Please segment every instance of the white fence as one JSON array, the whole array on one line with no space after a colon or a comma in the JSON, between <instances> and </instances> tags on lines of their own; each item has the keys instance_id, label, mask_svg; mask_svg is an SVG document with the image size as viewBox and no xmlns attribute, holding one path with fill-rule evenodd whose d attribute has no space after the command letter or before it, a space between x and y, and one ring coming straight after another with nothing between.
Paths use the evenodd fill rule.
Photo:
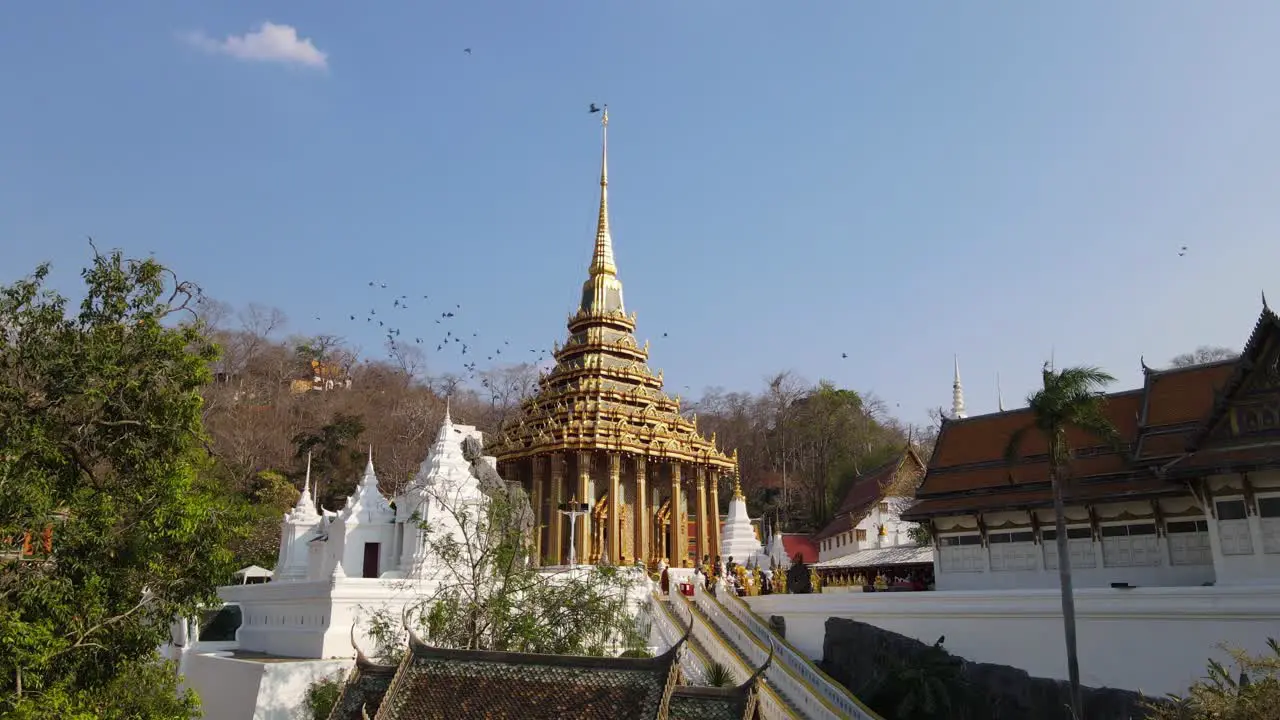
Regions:
<instances>
[{"instance_id":1,"label":"white fence","mask_svg":"<svg viewBox=\"0 0 1280 720\"><path fill-rule=\"evenodd\" d=\"M1188 685L1203 676L1210 657L1226 663L1231 658L1218 646L1223 643L1256 653L1266 651L1266 638L1280 638L1280 586L1232 587L1092 588L1075 591L1080 664L1084 685L1141 691L1151 695L1186 691ZM1033 676L1064 679L1066 675L1060 595L1057 590L983 591L782 595L751 597L746 603L761 617L777 615L785 617L788 641L807 658L822 658L826 620L835 617L857 620L931 644L945 635L944 648L971 661L1009 665L1025 670Z\"/></svg>"}]
</instances>

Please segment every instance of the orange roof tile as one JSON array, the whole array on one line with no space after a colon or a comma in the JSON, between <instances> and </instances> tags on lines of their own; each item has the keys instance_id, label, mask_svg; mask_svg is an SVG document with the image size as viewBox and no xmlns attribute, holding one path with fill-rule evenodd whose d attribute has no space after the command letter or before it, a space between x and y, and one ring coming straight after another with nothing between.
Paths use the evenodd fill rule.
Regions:
<instances>
[{"instance_id":1,"label":"orange roof tile","mask_svg":"<svg viewBox=\"0 0 1280 720\"><path fill-rule=\"evenodd\" d=\"M1079 430L1069 429L1067 441L1076 450L1088 449L1070 462L1069 477L1077 480L1105 476L1128 476L1119 485L1090 483L1088 487L1128 494L1148 480L1153 460L1182 456L1215 411L1216 396L1227 383L1238 382L1244 367L1238 361L1231 360L1183 368L1146 372L1144 387L1106 395L1106 413L1128 448L1119 453L1100 448L1100 441ZM945 422L918 495L922 500L910 513L934 514L935 510L972 511L1028 501L1030 488L1047 480L1046 441L1038 432L1030 431L1023 438L1019 461L1011 466L1004 461L1005 449L1015 432L1031 425L1029 408ZM1277 458L1275 447L1260 451L1235 450L1210 456L1193 456L1178 466L1183 469L1228 465L1234 462L1248 463ZM1280 321L1262 322L1273 317L1265 309L1248 347L1261 346L1260 337Z\"/></svg>"},{"instance_id":2,"label":"orange roof tile","mask_svg":"<svg viewBox=\"0 0 1280 720\"><path fill-rule=\"evenodd\" d=\"M1181 431L1149 435L1142 438L1138 457L1139 461L1151 459L1176 456L1186 452L1187 445L1193 434L1193 430L1183 430Z\"/></svg>"},{"instance_id":3,"label":"orange roof tile","mask_svg":"<svg viewBox=\"0 0 1280 720\"><path fill-rule=\"evenodd\" d=\"M949 421L944 425L929 470L954 466L1004 460L1007 444L1017 431L1032 424L1032 416L1028 408L1007 412ZM1125 442L1131 442L1137 435L1138 416L1142 400L1142 392L1138 389L1107 395L1105 413L1117 429ZM1024 435L1020 450L1021 458L1047 454L1047 443L1040 433L1030 431ZM1100 446L1101 440L1072 427L1067 433L1067 442L1075 448Z\"/></svg>"},{"instance_id":4,"label":"orange roof tile","mask_svg":"<svg viewBox=\"0 0 1280 720\"><path fill-rule=\"evenodd\" d=\"M968 513L998 510L1047 507L1052 504L1052 492L1048 487L973 495L942 497L922 499L902 515L905 520L917 520L950 513ZM1085 485L1070 482L1064 488L1064 497L1067 502L1083 502L1130 497L1144 497L1184 491L1179 483L1148 478L1137 480L1123 480Z\"/></svg>"},{"instance_id":5,"label":"orange roof tile","mask_svg":"<svg viewBox=\"0 0 1280 720\"><path fill-rule=\"evenodd\" d=\"M1225 448L1206 448L1195 453L1178 466L1183 469L1192 468L1208 469L1220 467L1231 467L1237 465L1247 465L1261 463L1275 463L1280 452L1275 445L1264 446Z\"/></svg>"},{"instance_id":6,"label":"orange roof tile","mask_svg":"<svg viewBox=\"0 0 1280 720\"><path fill-rule=\"evenodd\" d=\"M1145 407L1145 426L1155 426L1200 421L1206 417L1213 407L1215 389L1221 386L1231 376L1236 364L1234 360L1152 373L1148 378Z\"/></svg>"}]
</instances>

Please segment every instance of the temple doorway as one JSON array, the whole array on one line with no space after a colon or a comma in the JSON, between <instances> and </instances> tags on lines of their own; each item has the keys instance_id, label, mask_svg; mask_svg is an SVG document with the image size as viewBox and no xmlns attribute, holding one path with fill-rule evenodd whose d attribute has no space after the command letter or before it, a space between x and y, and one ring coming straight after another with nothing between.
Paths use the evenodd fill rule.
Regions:
<instances>
[{"instance_id":1,"label":"temple doorway","mask_svg":"<svg viewBox=\"0 0 1280 720\"><path fill-rule=\"evenodd\" d=\"M375 578L379 577L380 543L374 542L367 542L364 546L364 552L362 578Z\"/></svg>"}]
</instances>

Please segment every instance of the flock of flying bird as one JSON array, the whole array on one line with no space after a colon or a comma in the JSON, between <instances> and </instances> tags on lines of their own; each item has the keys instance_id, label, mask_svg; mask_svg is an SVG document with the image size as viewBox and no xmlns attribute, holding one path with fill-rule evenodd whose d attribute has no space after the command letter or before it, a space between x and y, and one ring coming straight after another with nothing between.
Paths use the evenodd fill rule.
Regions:
<instances>
[{"instance_id":1,"label":"flock of flying bird","mask_svg":"<svg viewBox=\"0 0 1280 720\"><path fill-rule=\"evenodd\" d=\"M472 332L470 338L465 338L463 333L446 330L444 336L438 338L435 350L440 353L448 349L458 349L461 356L470 356L462 365L470 380L477 374L479 353L474 351L473 346L479 340L479 333ZM390 324L390 315L378 316L376 307L369 310L364 319L367 324L374 324L383 329L388 346L394 351L401 340L401 329ZM537 365L552 356L546 348L529 348L528 352L532 357L522 361L508 354L512 363L527 362ZM451 324L461 310L461 304L455 304L454 309L443 312L433 322L438 325ZM503 348L510 350L510 340L503 340L503 344L484 354L487 361L503 360ZM390 309L393 313L409 309L409 295L402 294L394 297ZM430 347L430 342L419 335L412 338L414 345ZM606 107L590 102L588 112L592 114L600 113ZM388 289L388 284L370 280L368 287L383 290ZM1179 258L1185 256L1189 248L1183 244L1178 251ZM469 56L473 54L472 48L464 48L463 52ZM358 322L357 315L351 314L348 321ZM841 352L841 360L849 357L848 352ZM429 300L429 295L421 295L421 301ZM666 339L669 333L663 332L661 336Z\"/></svg>"},{"instance_id":2,"label":"flock of flying bird","mask_svg":"<svg viewBox=\"0 0 1280 720\"><path fill-rule=\"evenodd\" d=\"M538 365L551 355L547 349L529 348L529 358L517 358L511 352L510 341L505 339L491 349L480 349L479 332L471 332L469 338L465 331L455 328L462 311L461 304L456 304L433 318L434 324L442 326L444 334L434 338L435 351L456 350L463 359L463 368L471 378L477 373L480 356L491 362L510 358L511 363L528 362ZM389 348L394 351L402 343L429 349L433 339L424 333L405 337L399 324L404 320L401 314L412 308L417 308L431 298L425 294L411 298L409 294L381 293L389 289L386 282L370 281L367 286L382 296L364 315L350 314L347 322L359 322L362 318L366 325L376 325L382 332ZM421 315L416 315L415 320L421 323ZM388 306L386 299L392 300ZM503 357L505 349L507 358Z\"/></svg>"},{"instance_id":3,"label":"flock of flying bird","mask_svg":"<svg viewBox=\"0 0 1280 720\"><path fill-rule=\"evenodd\" d=\"M445 329L444 335L435 338L435 349L437 353L455 350L464 358L463 367L469 379L473 379L479 368L479 358L482 354L489 362L508 360L513 363L527 362L538 366L551 357L551 352L544 348L528 348L529 357L521 359L512 354L509 339L504 339L501 344L488 351L480 351L477 346L480 341L478 332L471 332L467 338L465 332L451 329ZM401 343L409 343L409 337L402 338L402 329L395 324L395 314L410 309L410 296L406 294L395 294L392 290L390 307L385 305L386 294L381 297L383 314L378 314L379 306L372 307L361 317L355 314L348 315L348 322L358 322L362 318L366 325L377 325L383 333L388 346L394 352ZM453 325L463 309L456 303L453 308L440 313L439 317L434 319L434 324L444 326ZM429 349L432 340L422 335L411 336L413 345ZM388 290L388 283L370 280L367 286L376 292ZM603 107L591 102L588 112L594 114L602 111ZM429 294L412 298L415 308L420 301L429 301ZM472 48L464 48L464 54L472 55ZM670 336L664 331L662 338ZM507 356L503 357L505 348Z\"/></svg>"}]
</instances>

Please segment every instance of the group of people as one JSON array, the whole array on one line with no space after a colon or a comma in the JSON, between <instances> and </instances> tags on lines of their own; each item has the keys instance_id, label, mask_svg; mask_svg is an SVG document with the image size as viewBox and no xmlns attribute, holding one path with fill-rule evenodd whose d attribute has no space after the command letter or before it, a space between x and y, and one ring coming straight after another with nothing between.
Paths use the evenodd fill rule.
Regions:
<instances>
[{"instance_id":1,"label":"group of people","mask_svg":"<svg viewBox=\"0 0 1280 720\"><path fill-rule=\"evenodd\" d=\"M703 556L702 561L695 566L693 581L714 593L721 586L739 596L770 594L781 591L785 584L781 580L780 575L776 577L772 568L749 567L736 562L732 555L726 560L717 555L714 559L709 554ZM663 592L669 592L668 566L665 559L659 563L660 585Z\"/></svg>"},{"instance_id":2,"label":"group of people","mask_svg":"<svg viewBox=\"0 0 1280 720\"><path fill-rule=\"evenodd\" d=\"M885 591L890 589L920 591L928 590L932 581L923 570L876 572L828 572L821 579L822 586L872 588L876 591Z\"/></svg>"}]
</instances>

